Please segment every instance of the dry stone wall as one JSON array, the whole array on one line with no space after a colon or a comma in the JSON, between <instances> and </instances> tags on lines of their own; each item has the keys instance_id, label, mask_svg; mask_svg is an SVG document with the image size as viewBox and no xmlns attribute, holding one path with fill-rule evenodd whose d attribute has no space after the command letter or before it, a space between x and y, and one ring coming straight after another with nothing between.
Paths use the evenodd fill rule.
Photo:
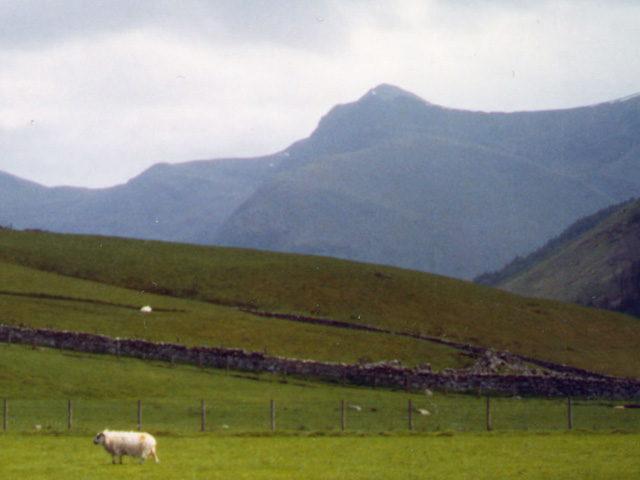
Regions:
<instances>
[{"instance_id":1,"label":"dry stone wall","mask_svg":"<svg viewBox=\"0 0 640 480\"><path fill-rule=\"evenodd\" d=\"M341 321L321 318L271 312L260 311L252 309L240 309L241 311L262 317L273 318L277 318L299 322L351 329L368 331L392 335L403 336L444 345L466 352L474 356L485 355L488 353L497 353L492 350L474 345L466 344L424 335L406 332L398 332L383 328L357 324ZM603 378L607 378L607 376L586 370L564 365L506 352L500 352L509 356L511 364L515 360L519 362L524 361L555 372L560 372L575 375L580 377Z\"/></svg>"},{"instance_id":2,"label":"dry stone wall","mask_svg":"<svg viewBox=\"0 0 640 480\"><path fill-rule=\"evenodd\" d=\"M170 343L156 343L133 339L122 339L92 334L0 325L0 341L10 345L15 343L91 353L123 356L144 359L184 363L217 368L226 368L234 370L314 377L341 382L380 387L406 389L414 391L441 390L460 392L493 392L512 395L640 398L640 381L606 376L581 376L571 372L562 373L523 369L521 373L506 375L491 373L490 369L449 370L434 373L427 365L410 368L404 367L397 361L363 365L355 365L283 358L270 356L263 353L233 349L210 347L187 347L183 345ZM488 355L484 360L490 363L500 361L500 355Z\"/></svg>"}]
</instances>

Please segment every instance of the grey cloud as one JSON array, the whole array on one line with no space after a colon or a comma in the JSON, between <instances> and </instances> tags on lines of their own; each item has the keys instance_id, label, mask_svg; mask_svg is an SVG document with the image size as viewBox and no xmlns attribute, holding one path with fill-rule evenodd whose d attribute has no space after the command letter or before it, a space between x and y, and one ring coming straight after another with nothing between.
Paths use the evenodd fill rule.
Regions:
<instances>
[{"instance_id":1,"label":"grey cloud","mask_svg":"<svg viewBox=\"0 0 640 480\"><path fill-rule=\"evenodd\" d=\"M151 21L153 16L146 7L147 2L108 1L102 2L88 2L81 0L67 0L55 3L44 0L8 0L3 2L0 12L0 21L4 27L0 30L0 44L6 48L38 48L48 44L92 34L98 34L108 31L116 31L133 27L142 20Z\"/></svg>"},{"instance_id":2,"label":"grey cloud","mask_svg":"<svg viewBox=\"0 0 640 480\"><path fill-rule=\"evenodd\" d=\"M0 30L0 45L5 48L20 49L38 48L52 43L80 38L90 39L92 35L155 27L167 32L224 42L261 42L285 44L290 47L323 47L334 45L348 34L348 19L343 16L341 6L360 2L336 2L329 0L306 2L291 0L268 2L257 0L223 0L219 1L185 0L180 2L145 0L113 0L98 2L89 2L82 0L67 0L55 3L42 0L6 0L0 11L0 21L4 27Z\"/></svg>"}]
</instances>

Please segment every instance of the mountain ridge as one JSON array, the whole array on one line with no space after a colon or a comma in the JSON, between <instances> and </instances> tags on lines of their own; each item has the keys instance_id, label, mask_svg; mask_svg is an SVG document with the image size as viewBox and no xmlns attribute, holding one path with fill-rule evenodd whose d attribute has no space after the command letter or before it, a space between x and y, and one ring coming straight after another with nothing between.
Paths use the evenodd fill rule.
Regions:
<instances>
[{"instance_id":1,"label":"mountain ridge","mask_svg":"<svg viewBox=\"0 0 640 480\"><path fill-rule=\"evenodd\" d=\"M102 190L28 188L24 185L2 193L0 224L73 233L89 233L324 255L432 272L467 279L502 266L515 256L529 253L576 220L609 205L640 194L640 97L572 109L531 112L471 112L434 105L398 87L382 83L355 101L333 107L320 121L311 135L274 154L255 158L206 160L154 165L125 184Z\"/></svg>"}]
</instances>

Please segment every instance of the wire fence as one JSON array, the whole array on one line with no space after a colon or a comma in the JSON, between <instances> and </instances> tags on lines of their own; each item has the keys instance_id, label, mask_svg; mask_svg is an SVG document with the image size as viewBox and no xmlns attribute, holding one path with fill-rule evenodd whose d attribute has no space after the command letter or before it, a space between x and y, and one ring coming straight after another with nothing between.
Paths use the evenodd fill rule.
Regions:
<instances>
[{"instance_id":1,"label":"wire fence","mask_svg":"<svg viewBox=\"0 0 640 480\"><path fill-rule=\"evenodd\" d=\"M310 402L293 399L279 400L268 399L220 403L212 399L195 399L191 401L171 401L160 399L122 400L72 399L63 400L3 399L3 431L27 431L40 430L63 431L98 431L108 428L114 430L145 430L155 432L176 433L225 431L234 432L325 432L355 431L359 432L523 430L554 430L567 429L602 430L640 430L640 405L633 403L618 403L593 400L559 399L527 399L499 397L473 397L460 395L456 396L421 397L415 396L375 404L359 403L356 398L326 400Z\"/></svg>"}]
</instances>

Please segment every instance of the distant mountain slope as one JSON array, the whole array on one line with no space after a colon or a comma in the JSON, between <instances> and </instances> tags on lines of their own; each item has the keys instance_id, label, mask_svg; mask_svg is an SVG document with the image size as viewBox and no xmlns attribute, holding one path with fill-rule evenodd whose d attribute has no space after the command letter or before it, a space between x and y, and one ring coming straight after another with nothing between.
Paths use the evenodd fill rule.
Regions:
<instances>
[{"instance_id":1,"label":"distant mountain slope","mask_svg":"<svg viewBox=\"0 0 640 480\"><path fill-rule=\"evenodd\" d=\"M313 134L279 153L261 158L210 160L173 165L156 165L125 184L108 189L46 188L0 174L0 185L11 184L0 191L0 225L46 229L60 232L89 233L327 255L438 273L466 279L501 266L514 257L531 251L577 219L610 205L640 194L640 97L575 109L542 112L488 113L449 109L434 105L391 85L379 85L354 103L336 106L322 118Z\"/></svg>"},{"instance_id":2,"label":"distant mountain slope","mask_svg":"<svg viewBox=\"0 0 640 480\"><path fill-rule=\"evenodd\" d=\"M496 286L506 291L535 297L567 301L584 305L619 311L640 317L640 200L634 200L602 211L575 224L556 239L530 256L514 262L503 271L477 278L480 283Z\"/></svg>"},{"instance_id":3,"label":"distant mountain slope","mask_svg":"<svg viewBox=\"0 0 640 480\"><path fill-rule=\"evenodd\" d=\"M99 190L65 187L47 188L25 182L5 174L0 174L0 186L11 185L13 190L1 190L0 225L11 225L15 228L36 228L68 233L88 233L148 239L159 239L192 243L209 243L223 223L237 207L250 197L278 163L278 158L261 157L253 159L224 159L212 161L194 161L175 165L157 164L125 184Z\"/></svg>"},{"instance_id":4,"label":"distant mountain slope","mask_svg":"<svg viewBox=\"0 0 640 480\"><path fill-rule=\"evenodd\" d=\"M640 192L640 167L630 160L640 144L640 130L634 130L640 108L638 99L563 111L520 113L488 113L453 110L435 106L395 87L381 85L354 103L338 106L323 118L311 137L288 148L278 175L260 188L226 223L218 239L219 244L327 255L399 266L466 278L487 270L487 266L502 266L516 254L525 254L580 217Z\"/></svg>"}]
</instances>

